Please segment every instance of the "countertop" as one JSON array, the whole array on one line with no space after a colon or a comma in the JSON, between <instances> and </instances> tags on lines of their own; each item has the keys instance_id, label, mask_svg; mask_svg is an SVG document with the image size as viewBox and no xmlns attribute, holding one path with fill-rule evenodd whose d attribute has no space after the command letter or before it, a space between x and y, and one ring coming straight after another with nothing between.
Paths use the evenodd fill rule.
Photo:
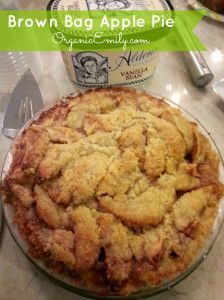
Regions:
<instances>
[{"instance_id":1,"label":"countertop","mask_svg":"<svg viewBox=\"0 0 224 300\"><path fill-rule=\"evenodd\" d=\"M147 89L170 99L184 108L194 115L205 127L215 141L220 151L224 159L224 103L213 92L211 88L211 84L205 88L200 89L193 86L183 62L181 53L167 53L163 52L161 56L159 64L155 74ZM75 299L80 300L84 298L73 294L56 285L39 272L27 259L22 253L12 238L5 224L4 223L0 246L0 300L47 300ZM208 300L212 299L217 300L222 300L224 297L224 286L223 282L224 272L224 228L223 226L214 246L208 256L194 272L184 280L173 288L151 298L153 300L168 300L172 299L179 300ZM60 53L55 52L49 53L43 52L36 54L41 56L41 60L43 64L43 73L39 82L40 87L45 103L46 103L75 91L75 87L68 78ZM224 77L224 25L205 18L196 29L196 32L208 49L203 55L215 76L214 81L217 81ZM0 135L0 166L2 164L11 140ZM0 95L0 115L1 119L6 99L6 95ZM175 0L179 5L185 1Z\"/></svg>"}]
</instances>

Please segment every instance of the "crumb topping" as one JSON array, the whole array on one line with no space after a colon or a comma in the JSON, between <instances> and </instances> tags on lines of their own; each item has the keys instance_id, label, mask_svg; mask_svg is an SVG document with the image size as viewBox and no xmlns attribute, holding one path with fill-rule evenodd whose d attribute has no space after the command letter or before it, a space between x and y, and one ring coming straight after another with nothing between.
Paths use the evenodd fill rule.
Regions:
<instances>
[{"instance_id":1,"label":"crumb topping","mask_svg":"<svg viewBox=\"0 0 224 300\"><path fill-rule=\"evenodd\" d=\"M7 193L9 203L13 205L15 212L15 220L22 236L28 244L30 255L43 261L56 272L65 273L75 283L82 284L105 295L124 295L161 284L165 280L175 277L179 271L183 271L191 264L209 236L223 190L218 171L219 160L206 138L199 132L197 125L187 120L178 109L172 107L163 100L158 100L145 93L125 88L110 88L90 91L60 102L44 113L25 130L15 141L11 168L2 185Z\"/></svg>"}]
</instances>

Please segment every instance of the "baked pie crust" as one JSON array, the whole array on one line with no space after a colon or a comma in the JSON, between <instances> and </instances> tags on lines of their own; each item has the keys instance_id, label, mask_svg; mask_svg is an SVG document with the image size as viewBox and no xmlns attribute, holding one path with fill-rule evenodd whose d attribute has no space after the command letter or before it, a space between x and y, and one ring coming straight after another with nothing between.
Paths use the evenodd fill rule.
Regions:
<instances>
[{"instance_id":1,"label":"baked pie crust","mask_svg":"<svg viewBox=\"0 0 224 300\"><path fill-rule=\"evenodd\" d=\"M178 109L172 107L162 100L158 100L146 93L126 88L108 88L88 91L75 97L71 96L55 105L40 115L38 119L32 122L15 141L11 167L1 187L7 194L7 202L14 207L15 221L23 238L29 247L29 255L44 262L56 272L67 274L74 284L80 284L101 294L127 295L146 288L160 285L163 281L174 278L178 273L186 270L196 257L208 238L216 216L218 204L223 192L223 187L219 180L219 160L208 141L199 131L196 124L187 120Z\"/></svg>"}]
</instances>

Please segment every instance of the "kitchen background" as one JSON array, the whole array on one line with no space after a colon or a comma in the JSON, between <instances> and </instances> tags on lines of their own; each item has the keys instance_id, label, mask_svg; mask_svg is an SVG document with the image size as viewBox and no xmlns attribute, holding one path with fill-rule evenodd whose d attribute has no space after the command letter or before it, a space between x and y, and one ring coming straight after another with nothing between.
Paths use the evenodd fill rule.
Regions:
<instances>
[{"instance_id":1,"label":"kitchen background","mask_svg":"<svg viewBox=\"0 0 224 300\"><path fill-rule=\"evenodd\" d=\"M204 125L215 141L224 159L224 102L214 93L210 84L205 88L198 88L193 85L183 61L182 53L167 53L163 52L159 64L151 81L146 87L149 91L155 92L171 100L189 111ZM21 252L4 223L0 246L0 300L35 300L84 299L57 286L39 272L27 259ZM193 299L202 300L222 300L224 296L223 274L224 266L224 229L223 227L214 246L205 261L187 278L170 290L150 298L154 300L163 300L167 299L184 300ZM60 53L55 52L49 53L48 52L24 54L26 61L33 61L32 66L35 70L43 98L46 104L62 96L73 92L75 88L68 76ZM214 82L224 78L224 24L205 18L200 24L195 31L206 46L208 50L203 54L214 75ZM0 133L0 166L2 165L4 158L11 141ZM8 94L8 90L0 92L0 122L1 122ZM10 1L0 0L0 9L14 8L14 3ZM182 9L186 7L186 0L173 0L174 7ZM2 68L0 72L0 85L7 77L7 71ZM46 1L36 1L35 4L45 5ZM24 3L30 3L30 1L23 0ZM9 86L14 84L8 82ZM11 79L15 80L12 75Z\"/></svg>"}]
</instances>

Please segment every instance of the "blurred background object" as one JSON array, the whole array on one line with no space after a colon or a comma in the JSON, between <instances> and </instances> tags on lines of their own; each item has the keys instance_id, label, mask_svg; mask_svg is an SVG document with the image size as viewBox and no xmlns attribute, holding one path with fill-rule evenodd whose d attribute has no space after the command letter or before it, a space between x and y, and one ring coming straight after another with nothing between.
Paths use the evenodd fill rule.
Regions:
<instances>
[{"instance_id":1,"label":"blurred background object","mask_svg":"<svg viewBox=\"0 0 224 300\"><path fill-rule=\"evenodd\" d=\"M40 52L16 52L0 52L0 95L10 93L20 78L27 68L31 68L33 71L38 82L40 78L43 70L43 66L42 61L40 57ZM15 0L16 1L8 0L0 0L0 10L12 9L16 9L19 5L19 1ZM28 1L21 1L25 3L23 4L28 3Z\"/></svg>"},{"instance_id":2,"label":"blurred background object","mask_svg":"<svg viewBox=\"0 0 224 300\"><path fill-rule=\"evenodd\" d=\"M42 9L47 6L45 4L49 2L45 0L37 0L33 1L27 0L0 0L0 10L5 10L9 9L22 8L28 9L32 7L34 7L34 1L35 3L35 7L42 7Z\"/></svg>"},{"instance_id":3,"label":"blurred background object","mask_svg":"<svg viewBox=\"0 0 224 300\"><path fill-rule=\"evenodd\" d=\"M7 0L0 0L0 9L2 10L6 9L4 10L9 9L15 9L15 1L9 0L5 1Z\"/></svg>"},{"instance_id":4,"label":"blurred background object","mask_svg":"<svg viewBox=\"0 0 224 300\"><path fill-rule=\"evenodd\" d=\"M221 14L224 14L224 0L201 0L200 2L204 5L208 7L208 8L217 12Z\"/></svg>"},{"instance_id":5,"label":"blurred background object","mask_svg":"<svg viewBox=\"0 0 224 300\"><path fill-rule=\"evenodd\" d=\"M34 9L35 6L35 9L46 9L47 5L50 0L49 1L43 0L37 0L33 1L27 0L14 0L15 5L19 8L22 9L30 10L28 9ZM0 0L1 1L3 0Z\"/></svg>"}]
</instances>

